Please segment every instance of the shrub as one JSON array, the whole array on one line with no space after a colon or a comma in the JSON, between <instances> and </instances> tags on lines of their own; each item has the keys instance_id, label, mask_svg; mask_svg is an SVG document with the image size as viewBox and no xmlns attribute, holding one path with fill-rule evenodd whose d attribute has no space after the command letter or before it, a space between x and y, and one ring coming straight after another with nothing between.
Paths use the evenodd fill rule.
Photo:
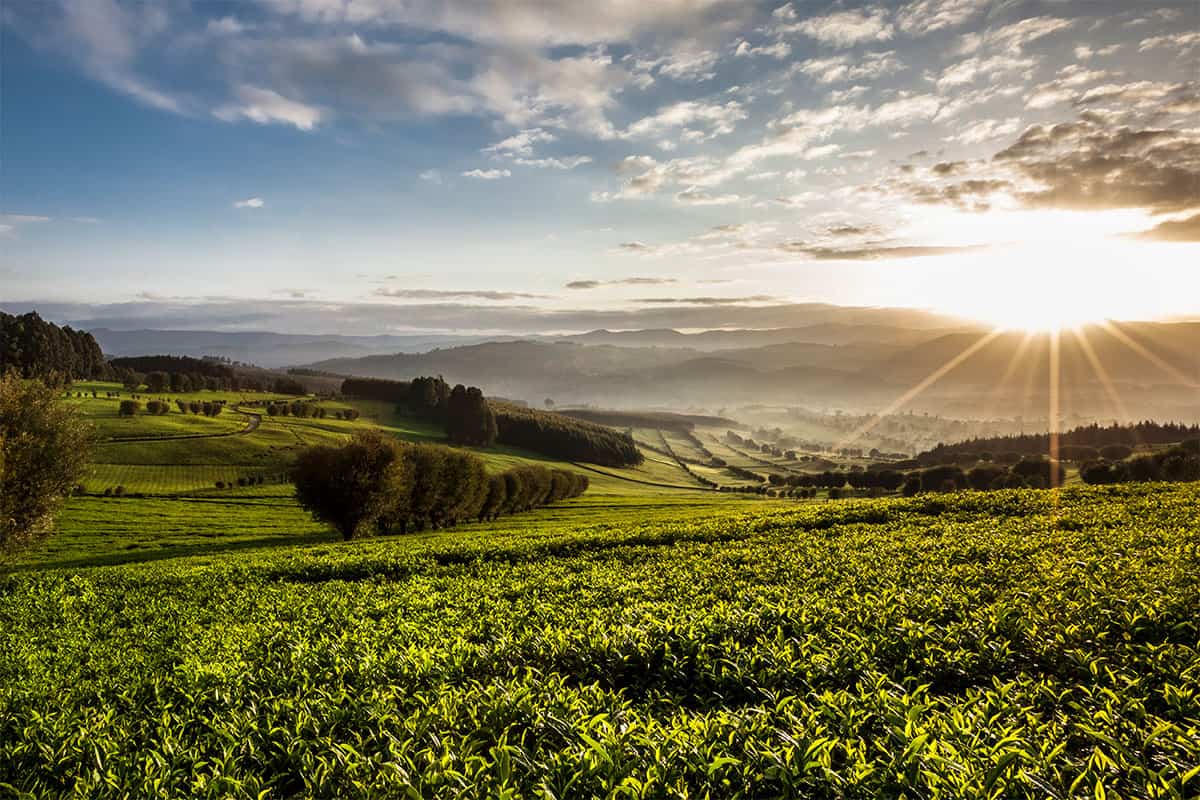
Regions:
<instances>
[{"instance_id":1,"label":"shrub","mask_svg":"<svg viewBox=\"0 0 1200 800\"><path fill-rule=\"evenodd\" d=\"M1065 445L1060 448L1059 456L1061 460L1081 463L1097 459L1100 455L1098 450L1094 447L1082 445Z\"/></svg>"},{"instance_id":2,"label":"shrub","mask_svg":"<svg viewBox=\"0 0 1200 800\"><path fill-rule=\"evenodd\" d=\"M1090 485L1118 483L1124 481L1126 477L1123 464L1100 460L1093 460L1081 466L1080 471L1080 476L1083 481Z\"/></svg>"},{"instance_id":3,"label":"shrub","mask_svg":"<svg viewBox=\"0 0 1200 800\"><path fill-rule=\"evenodd\" d=\"M1007 470L1002 467L994 465L987 465L973 468L966 475L967 481L971 488L978 490L985 490L991 488L995 481L1007 474Z\"/></svg>"},{"instance_id":4,"label":"shrub","mask_svg":"<svg viewBox=\"0 0 1200 800\"><path fill-rule=\"evenodd\" d=\"M0 547L18 546L48 533L58 511L83 477L94 440L94 430L79 417L75 407L62 401L55 390L39 380L23 380L13 373L0 377Z\"/></svg>"},{"instance_id":5,"label":"shrub","mask_svg":"<svg viewBox=\"0 0 1200 800\"><path fill-rule=\"evenodd\" d=\"M125 399L120 402L118 412L120 417L132 417L140 410L141 406L139 401L131 399Z\"/></svg>"},{"instance_id":6,"label":"shrub","mask_svg":"<svg viewBox=\"0 0 1200 800\"><path fill-rule=\"evenodd\" d=\"M347 540L354 538L365 526L375 524L406 490L409 478L398 442L375 431L358 433L343 447L320 446L307 449L298 456L291 473L298 502L318 520L331 524Z\"/></svg>"},{"instance_id":7,"label":"shrub","mask_svg":"<svg viewBox=\"0 0 1200 800\"><path fill-rule=\"evenodd\" d=\"M1132 455L1132 448L1126 445L1118 444L1113 444L1099 448L1099 456L1110 461L1121 461L1128 458Z\"/></svg>"},{"instance_id":8,"label":"shrub","mask_svg":"<svg viewBox=\"0 0 1200 800\"><path fill-rule=\"evenodd\" d=\"M966 488L967 484L966 476L959 466L945 465L930 468L921 473L921 490L925 492L946 492Z\"/></svg>"},{"instance_id":9,"label":"shrub","mask_svg":"<svg viewBox=\"0 0 1200 800\"><path fill-rule=\"evenodd\" d=\"M1012 467L1012 472L1022 478L1028 486L1035 488L1044 488L1052 486L1061 486L1065 478L1065 470L1059 462L1052 462L1047 458L1037 456L1027 456Z\"/></svg>"}]
</instances>

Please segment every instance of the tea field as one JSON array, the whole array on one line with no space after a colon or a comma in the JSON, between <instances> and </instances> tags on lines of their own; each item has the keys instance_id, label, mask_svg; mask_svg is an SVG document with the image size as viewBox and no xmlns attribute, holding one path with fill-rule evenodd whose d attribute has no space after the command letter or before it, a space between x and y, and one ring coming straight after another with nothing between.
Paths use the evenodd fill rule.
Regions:
<instances>
[{"instance_id":1,"label":"tea field","mask_svg":"<svg viewBox=\"0 0 1200 800\"><path fill-rule=\"evenodd\" d=\"M266 492L215 498L78 498L69 506L58 553L40 551L0 573L0 797L400 797L1193 798L1200 790L1200 486L1179 484L1011 491L795 504L653 488L620 496L618 478L599 492L531 514L444 532L342 543ZM121 541L156 548L157 556L104 567L84 536L110 514L129 521L101 549L111 558ZM187 551L207 531L216 546Z\"/></svg>"}]
</instances>

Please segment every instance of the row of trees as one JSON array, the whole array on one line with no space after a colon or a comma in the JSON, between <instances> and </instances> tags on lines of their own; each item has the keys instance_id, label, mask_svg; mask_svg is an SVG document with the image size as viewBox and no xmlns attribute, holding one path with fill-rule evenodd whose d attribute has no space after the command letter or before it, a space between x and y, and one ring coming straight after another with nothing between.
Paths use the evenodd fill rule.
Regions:
<instances>
[{"instance_id":1,"label":"row of trees","mask_svg":"<svg viewBox=\"0 0 1200 800\"><path fill-rule=\"evenodd\" d=\"M535 410L506 403L491 402L497 425L499 442L523 448L564 460L589 462L607 466L639 465L644 460L631 435L555 413Z\"/></svg>"},{"instance_id":2,"label":"row of trees","mask_svg":"<svg viewBox=\"0 0 1200 800\"><path fill-rule=\"evenodd\" d=\"M493 519L502 514L521 512L582 494L589 484L585 475L539 466L519 467L488 476L483 461L473 454L459 449L435 445L404 444L375 430L356 433L349 443L340 447L319 446L306 449L297 457L291 473L298 502L317 519L331 524L347 540L371 531L387 533L455 526L460 521Z\"/></svg>"},{"instance_id":3,"label":"row of trees","mask_svg":"<svg viewBox=\"0 0 1200 800\"><path fill-rule=\"evenodd\" d=\"M459 445L488 447L496 443L498 430L495 416L481 389L458 384L451 388L441 377L419 377L409 382L364 378L347 378L342 385L342 393L349 396L397 404L402 411L434 422L442 426L451 442Z\"/></svg>"},{"instance_id":4,"label":"row of trees","mask_svg":"<svg viewBox=\"0 0 1200 800\"><path fill-rule=\"evenodd\" d=\"M15 372L25 379L38 378L55 382L104 378L109 376L109 369L99 346L89 332L73 330L70 326L60 327L44 320L34 311L20 316L0 312L0 373Z\"/></svg>"},{"instance_id":5,"label":"row of trees","mask_svg":"<svg viewBox=\"0 0 1200 800\"><path fill-rule=\"evenodd\" d=\"M487 399L480 389L459 384L451 388L441 377L421 377L408 382L366 378L347 378L342 385L342 393L348 396L398 404L404 411L436 422L445 428L449 440L457 445L490 446L498 442L524 448L557 458L616 466L639 464L643 458L631 436L594 423L551 412L537 410Z\"/></svg>"},{"instance_id":6,"label":"row of trees","mask_svg":"<svg viewBox=\"0 0 1200 800\"><path fill-rule=\"evenodd\" d=\"M1101 426L1097 424L1077 427L1057 435L1061 452L1067 452L1067 448L1078 446L1100 449L1113 444L1131 448L1140 445L1168 445L1200 437L1200 425L1144 421L1133 424ZM1022 455L1038 455L1049 453L1050 437L1049 433L1040 433L978 438L952 444L941 444L917 456L918 461L928 464L952 463L955 454L994 453L1010 452Z\"/></svg>"},{"instance_id":7,"label":"row of trees","mask_svg":"<svg viewBox=\"0 0 1200 800\"><path fill-rule=\"evenodd\" d=\"M295 400L290 402L285 401L269 402L265 405L265 411L270 417L283 416L291 416L301 418L312 418L323 419L330 417L341 420L353 421L361 415L357 409L328 409L310 401Z\"/></svg>"},{"instance_id":8,"label":"row of trees","mask_svg":"<svg viewBox=\"0 0 1200 800\"><path fill-rule=\"evenodd\" d=\"M222 411L225 405L224 401L201 401L197 400L185 401L179 398L175 403L181 413L190 413L194 415L198 415L202 414L208 417L214 417L219 415Z\"/></svg>"},{"instance_id":9,"label":"row of trees","mask_svg":"<svg viewBox=\"0 0 1200 800\"><path fill-rule=\"evenodd\" d=\"M182 393L202 391L252 391L291 395L306 395L307 390L304 384L292 377L263 374L256 375L238 371L230 364L208 357L200 359L184 356L155 355L113 358L108 362L106 377L121 381L129 391L136 391L144 384L148 393Z\"/></svg>"},{"instance_id":10,"label":"row of trees","mask_svg":"<svg viewBox=\"0 0 1200 800\"><path fill-rule=\"evenodd\" d=\"M1100 459L1085 464L1080 470L1080 478L1087 484L1110 484L1115 483L1165 481L1173 482L1200 481L1200 440L1188 440L1179 446L1157 453L1141 456L1125 461L1112 461Z\"/></svg>"}]
</instances>

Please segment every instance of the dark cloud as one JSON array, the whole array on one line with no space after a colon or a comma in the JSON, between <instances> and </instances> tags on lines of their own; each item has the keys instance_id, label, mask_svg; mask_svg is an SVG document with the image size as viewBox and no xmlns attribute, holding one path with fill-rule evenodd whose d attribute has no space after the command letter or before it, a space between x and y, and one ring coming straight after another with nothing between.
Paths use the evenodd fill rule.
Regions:
<instances>
[{"instance_id":1,"label":"dark cloud","mask_svg":"<svg viewBox=\"0 0 1200 800\"><path fill-rule=\"evenodd\" d=\"M934 165L931 169L932 173L940 177L960 175L966 172L968 168L967 162L963 161L953 161L951 162L940 162Z\"/></svg>"},{"instance_id":2,"label":"dark cloud","mask_svg":"<svg viewBox=\"0 0 1200 800\"><path fill-rule=\"evenodd\" d=\"M944 182L914 178L890 178L859 189L860 193L902 198L911 202L928 205L949 205L965 211L982 212L991 209L993 196L1002 193L1010 194L1016 190L1014 182L1010 179L998 177L981 177L952 182ZM911 174L910 170L901 169L902 173Z\"/></svg>"},{"instance_id":3,"label":"dark cloud","mask_svg":"<svg viewBox=\"0 0 1200 800\"><path fill-rule=\"evenodd\" d=\"M439 290L417 289L379 289L372 293L377 296L402 299L475 299L497 301L504 301L520 299L546 299L548 295L503 291L481 290Z\"/></svg>"},{"instance_id":4,"label":"dark cloud","mask_svg":"<svg viewBox=\"0 0 1200 800\"><path fill-rule=\"evenodd\" d=\"M819 246L804 242L786 242L777 247L782 251L793 254L804 255L816 261L863 261L916 258L960 254L985 249L985 246L914 246L866 245L856 248L835 248Z\"/></svg>"},{"instance_id":5,"label":"dark cloud","mask_svg":"<svg viewBox=\"0 0 1200 800\"><path fill-rule=\"evenodd\" d=\"M690 297L672 298L668 297L648 298L640 298L633 301L640 304L653 305L687 305L704 306L727 305L738 305L748 303L777 302L782 298L765 295L753 295L741 297Z\"/></svg>"},{"instance_id":6,"label":"dark cloud","mask_svg":"<svg viewBox=\"0 0 1200 800\"><path fill-rule=\"evenodd\" d=\"M1004 165L1040 187L1017 192L1017 197L1028 206L1086 210L1124 208L1141 208L1162 213L1186 210L1200 205L1200 135L1188 130L1107 127L1102 116L1087 114L1075 122L1028 128L1014 144L993 156L993 163Z\"/></svg>"},{"instance_id":7,"label":"dark cloud","mask_svg":"<svg viewBox=\"0 0 1200 800\"><path fill-rule=\"evenodd\" d=\"M607 286L629 285L633 286L644 285L664 285L678 283L675 278L639 277L635 276L621 279L609 280L577 280L565 284L565 288L578 290L591 289ZM634 242L620 244L621 248L636 250L646 250L651 249L649 245Z\"/></svg>"},{"instance_id":8,"label":"dark cloud","mask_svg":"<svg viewBox=\"0 0 1200 800\"><path fill-rule=\"evenodd\" d=\"M841 223L843 224L832 225L825 229L825 234L832 237L878 236L881 232L879 226L871 224L859 224Z\"/></svg>"},{"instance_id":9,"label":"dark cloud","mask_svg":"<svg viewBox=\"0 0 1200 800\"><path fill-rule=\"evenodd\" d=\"M1196 214L1184 219L1164 221L1153 228L1133 235L1134 238L1148 240L1172 242L1200 242L1200 214Z\"/></svg>"}]
</instances>

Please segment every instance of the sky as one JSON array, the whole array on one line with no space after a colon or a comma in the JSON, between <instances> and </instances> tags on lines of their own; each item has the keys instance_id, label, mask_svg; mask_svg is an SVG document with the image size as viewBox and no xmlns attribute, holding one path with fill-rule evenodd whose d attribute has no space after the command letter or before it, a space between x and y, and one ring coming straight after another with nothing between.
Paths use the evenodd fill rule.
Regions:
<instances>
[{"instance_id":1,"label":"sky","mask_svg":"<svg viewBox=\"0 0 1200 800\"><path fill-rule=\"evenodd\" d=\"M0 308L119 328L158 327L315 333L526 332L570 329L602 317L612 327L752 327L807 302L923 308L1012 327L1046 327L1097 319L1200 318L1200 4L1193 0L906 0L902 2L693 0L240 0L6 0L0 7Z\"/></svg>"}]
</instances>

